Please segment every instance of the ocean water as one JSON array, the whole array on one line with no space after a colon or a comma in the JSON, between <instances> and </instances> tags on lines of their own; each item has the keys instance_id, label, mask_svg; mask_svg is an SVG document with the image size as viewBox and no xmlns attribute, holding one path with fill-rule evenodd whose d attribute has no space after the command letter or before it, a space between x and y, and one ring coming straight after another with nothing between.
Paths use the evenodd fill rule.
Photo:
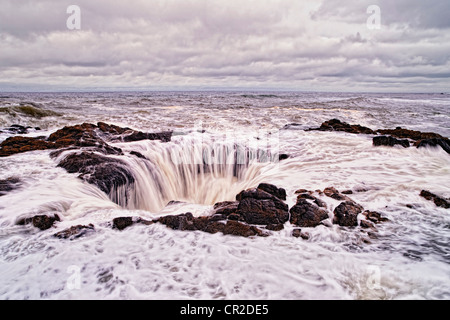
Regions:
<instances>
[{"instance_id":1,"label":"ocean water","mask_svg":"<svg viewBox=\"0 0 450 320\"><path fill-rule=\"evenodd\" d=\"M134 183L107 194L57 166L58 159L51 159L48 151L36 151L0 158L0 179L16 178L21 181L20 187L0 197L0 299L450 299L450 212L419 196L423 188L446 198L450 197L450 155L440 148L373 147L372 136L335 132L306 131L332 118L377 129L401 127L450 136L450 96L446 94L391 94L256 92L122 92L114 93L0 93L0 130L15 124L30 126L27 136L46 136L67 125L101 121L147 132L174 131L172 142L148 141L114 144L124 150L125 155L119 157L131 168L136 179ZM269 237L244 238L229 235L171 230L162 224L134 225L122 231L111 229L111 219L121 216L139 216L150 219L165 215L191 212L197 216L212 214L213 203L233 199L241 190L257 186L263 181L286 189L288 206L295 204L297 189L315 190L333 186L339 190L353 190L352 198L366 209L380 212L390 220L376 226L376 236L371 238L359 228L344 228L330 223L313 228L301 228L311 236L308 240L291 237L293 226L288 222L283 230L271 233ZM22 217L54 213L62 220L46 231L15 224ZM94 223L95 231L73 240L55 238L52 234L74 225ZM229 158L227 150L245 149L242 159ZM192 165L204 161L205 154L209 157L207 170L198 170ZM331 212L340 202L324 197ZM149 160L144 160L128 155L137 150ZM0 142L14 134L4 130L0 134ZM279 152L289 154L289 159L277 161ZM167 205L173 199L181 202Z\"/></svg>"}]
</instances>

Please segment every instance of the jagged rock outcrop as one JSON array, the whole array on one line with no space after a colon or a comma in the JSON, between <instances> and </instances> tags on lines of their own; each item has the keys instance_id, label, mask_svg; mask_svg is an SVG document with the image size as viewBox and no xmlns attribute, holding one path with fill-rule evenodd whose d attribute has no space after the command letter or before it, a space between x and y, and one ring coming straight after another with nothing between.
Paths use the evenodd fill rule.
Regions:
<instances>
[{"instance_id":1,"label":"jagged rock outcrop","mask_svg":"<svg viewBox=\"0 0 450 320\"><path fill-rule=\"evenodd\" d=\"M0 157L8 156L29 151L68 148L89 148L107 155L110 154L122 154L122 150L108 144L108 142L127 142L143 140L147 139L152 140L160 140L163 142L167 142L171 140L172 132L146 133L128 128L124 128L102 122L98 122L97 124L85 123L78 125L64 127L51 134L48 138L44 137L30 137L16 136L8 138L0 144Z\"/></svg>"}]
</instances>

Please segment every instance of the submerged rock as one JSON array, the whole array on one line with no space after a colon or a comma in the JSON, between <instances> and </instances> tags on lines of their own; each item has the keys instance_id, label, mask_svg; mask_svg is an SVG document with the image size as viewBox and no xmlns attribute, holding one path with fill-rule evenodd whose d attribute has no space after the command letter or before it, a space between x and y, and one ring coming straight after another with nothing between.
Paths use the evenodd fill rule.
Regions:
<instances>
[{"instance_id":1,"label":"submerged rock","mask_svg":"<svg viewBox=\"0 0 450 320\"><path fill-rule=\"evenodd\" d=\"M425 198L426 199L434 202L436 206L442 207L445 208L450 208L450 201L430 192L431 191L423 190L422 190L420 194L420 196Z\"/></svg>"},{"instance_id":2,"label":"submerged rock","mask_svg":"<svg viewBox=\"0 0 450 320\"><path fill-rule=\"evenodd\" d=\"M339 192L336 188L332 187L328 187L323 190L323 193L327 196L336 200L343 201L343 200L348 201L352 201L349 197Z\"/></svg>"},{"instance_id":3,"label":"submerged rock","mask_svg":"<svg viewBox=\"0 0 450 320\"><path fill-rule=\"evenodd\" d=\"M410 142L406 139L401 140L394 138L390 136L377 136L373 138L373 145L376 146L389 146L400 145L406 148L410 146Z\"/></svg>"},{"instance_id":4,"label":"submerged rock","mask_svg":"<svg viewBox=\"0 0 450 320\"><path fill-rule=\"evenodd\" d=\"M10 191L14 190L20 187L21 183L21 181L19 178L15 177L8 177L10 178L0 180L0 196L4 195Z\"/></svg>"},{"instance_id":5,"label":"submerged rock","mask_svg":"<svg viewBox=\"0 0 450 320\"><path fill-rule=\"evenodd\" d=\"M296 228L292 231L291 235L298 238L300 237L305 240L308 240L310 237L309 233L305 232L302 232L301 229L297 228Z\"/></svg>"},{"instance_id":6,"label":"submerged rock","mask_svg":"<svg viewBox=\"0 0 450 320\"><path fill-rule=\"evenodd\" d=\"M23 225L30 224L30 223L35 227L40 229L41 230L46 230L52 227L55 221L60 221L60 217L56 214L52 215L54 216L46 215L35 215L35 216L18 220L16 224L19 225Z\"/></svg>"},{"instance_id":7,"label":"submerged rock","mask_svg":"<svg viewBox=\"0 0 450 320\"><path fill-rule=\"evenodd\" d=\"M446 138L433 138L429 139L425 139L417 141L414 145L418 148L425 147L435 147L439 146L445 151L450 154L450 140Z\"/></svg>"},{"instance_id":8,"label":"submerged rock","mask_svg":"<svg viewBox=\"0 0 450 320\"><path fill-rule=\"evenodd\" d=\"M63 230L54 234L53 236L57 238L64 239L68 239L72 240L83 236L90 232L96 231L95 230L93 223L88 225L77 225Z\"/></svg>"}]
</instances>

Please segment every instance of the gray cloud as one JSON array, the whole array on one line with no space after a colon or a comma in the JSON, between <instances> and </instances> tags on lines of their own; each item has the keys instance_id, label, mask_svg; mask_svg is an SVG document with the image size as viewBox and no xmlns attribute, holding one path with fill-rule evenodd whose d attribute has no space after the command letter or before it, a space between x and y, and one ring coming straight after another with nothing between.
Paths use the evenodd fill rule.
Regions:
<instances>
[{"instance_id":1,"label":"gray cloud","mask_svg":"<svg viewBox=\"0 0 450 320\"><path fill-rule=\"evenodd\" d=\"M340 0L319 0L305 4L297 0L229 1L212 0L94 1L80 0L75 2L62 0L30 1L0 0L0 40L2 44L0 57L0 90L15 87L31 88L36 87L87 89L92 87L117 88L175 88L179 86L261 87L307 90L431 90L448 91L450 63L449 5L447 0L435 0L432 5L419 0L377 1L381 9L381 30L370 30L365 26L368 15L366 10L372 1L358 1L356 5ZM66 29L67 6L76 2L81 7L81 30Z\"/></svg>"}]
</instances>

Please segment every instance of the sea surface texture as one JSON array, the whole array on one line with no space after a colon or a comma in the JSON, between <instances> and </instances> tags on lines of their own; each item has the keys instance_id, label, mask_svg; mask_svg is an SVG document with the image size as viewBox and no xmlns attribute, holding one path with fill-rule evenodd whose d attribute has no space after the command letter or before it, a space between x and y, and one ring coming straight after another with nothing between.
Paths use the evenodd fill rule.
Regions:
<instances>
[{"instance_id":1,"label":"sea surface texture","mask_svg":"<svg viewBox=\"0 0 450 320\"><path fill-rule=\"evenodd\" d=\"M312 130L331 118L377 130L401 128L450 136L450 94L285 93L281 92L122 92L118 93L0 93L0 143L13 136L46 138L66 126L102 122L147 133L172 132L170 141L143 139L135 141L108 140L108 144L123 152L108 156L112 164L120 163L134 178L109 189L90 183L88 174L67 170L59 164L70 153L82 152L83 147L65 150L55 155L55 150L37 150L0 157L0 291L0 299L450 299L450 210L420 195L424 189L448 201L450 194L450 154L440 146L373 146L373 134ZM244 237L220 232L212 233L195 230L175 230L161 223L135 223L122 230L113 227L113 218L128 217L150 221L166 216L190 212L194 217L213 216L215 203L236 200L236 194L265 182L286 190L286 203L290 209L296 204L299 189L305 189L323 202L330 216L315 227L301 227L302 237L292 236L299 227L288 220L281 230L270 230L256 224L267 235ZM385 221L363 227L364 215L359 213L357 226L342 226L333 222L335 209L342 202L324 194L323 190L332 186L368 211L379 212ZM30 222L36 216L59 217L51 226L42 230ZM88 227L78 237L56 237L57 233L79 225Z\"/></svg>"}]
</instances>

